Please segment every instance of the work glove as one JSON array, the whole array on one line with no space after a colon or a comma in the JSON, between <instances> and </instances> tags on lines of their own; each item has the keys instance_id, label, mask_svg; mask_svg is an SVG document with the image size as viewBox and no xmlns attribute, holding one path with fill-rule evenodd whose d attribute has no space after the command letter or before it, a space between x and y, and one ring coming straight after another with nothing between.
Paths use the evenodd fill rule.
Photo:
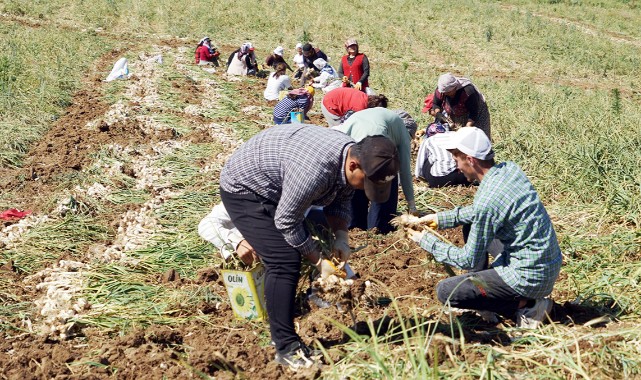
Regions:
<instances>
[{"instance_id":1,"label":"work glove","mask_svg":"<svg viewBox=\"0 0 641 380\"><path fill-rule=\"evenodd\" d=\"M409 229L411 230L407 230L408 237L412 240L418 244L420 244L420 242L422 239L424 235L424 232L420 232L413 230Z\"/></svg>"},{"instance_id":2,"label":"work glove","mask_svg":"<svg viewBox=\"0 0 641 380\"><path fill-rule=\"evenodd\" d=\"M323 259L321 255L318 261L318 262L314 264L316 268L320 274L321 278L325 279L332 275L336 273L337 269L335 265L330 261L327 259Z\"/></svg>"},{"instance_id":3,"label":"work glove","mask_svg":"<svg viewBox=\"0 0 641 380\"><path fill-rule=\"evenodd\" d=\"M345 262L348 260L351 254L351 250L349 246L349 239L348 232L344 230L339 230L335 232L335 238L332 245L332 253L340 259L340 261Z\"/></svg>"},{"instance_id":4,"label":"work glove","mask_svg":"<svg viewBox=\"0 0 641 380\"><path fill-rule=\"evenodd\" d=\"M354 84L354 88L360 91L362 89L362 85L361 82L358 82Z\"/></svg>"},{"instance_id":5,"label":"work glove","mask_svg":"<svg viewBox=\"0 0 641 380\"><path fill-rule=\"evenodd\" d=\"M436 214L429 214L419 218L421 224L425 224L426 225L430 228L436 230L438 227L438 218Z\"/></svg>"}]
</instances>

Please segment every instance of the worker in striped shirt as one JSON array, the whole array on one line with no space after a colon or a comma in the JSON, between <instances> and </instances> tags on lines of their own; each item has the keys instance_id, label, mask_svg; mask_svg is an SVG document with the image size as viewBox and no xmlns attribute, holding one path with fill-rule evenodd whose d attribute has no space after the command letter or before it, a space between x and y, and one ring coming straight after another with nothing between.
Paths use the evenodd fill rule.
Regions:
<instances>
[{"instance_id":1,"label":"worker in striped shirt","mask_svg":"<svg viewBox=\"0 0 641 380\"><path fill-rule=\"evenodd\" d=\"M452 153L458 168L470 182L480 182L472 205L428 215L420 219L440 229L452 228L460 225L471 224L471 230L465 245L460 248L441 241L431 232L413 233L411 238L433 255L436 260L470 272L443 280L437 285L437 297L441 302L458 308L482 311L488 321L488 313L496 313L508 318L514 318L518 327L536 328L547 319L552 309L553 303L549 296L558 277L562 262L562 255L550 218L530 181L516 163L510 161L496 164L490 140L483 131L475 127L464 127L455 132L449 132L430 137L437 144ZM486 264L495 239L502 244L490 266Z\"/></svg>"}]
</instances>

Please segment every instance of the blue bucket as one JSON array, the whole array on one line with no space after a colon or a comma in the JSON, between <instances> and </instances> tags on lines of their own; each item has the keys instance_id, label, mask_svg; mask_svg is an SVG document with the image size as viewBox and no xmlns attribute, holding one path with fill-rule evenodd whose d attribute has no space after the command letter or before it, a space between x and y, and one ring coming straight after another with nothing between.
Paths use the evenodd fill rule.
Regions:
<instances>
[{"instance_id":1,"label":"blue bucket","mask_svg":"<svg viewBox=\"0 0 641 380\"><path fill-rule=\"evenodd\" d=\"M291 112L290 113L291 123L302 123L303 121L303 113L301 112L293 111Z\"/></svg>"}]
</instances>

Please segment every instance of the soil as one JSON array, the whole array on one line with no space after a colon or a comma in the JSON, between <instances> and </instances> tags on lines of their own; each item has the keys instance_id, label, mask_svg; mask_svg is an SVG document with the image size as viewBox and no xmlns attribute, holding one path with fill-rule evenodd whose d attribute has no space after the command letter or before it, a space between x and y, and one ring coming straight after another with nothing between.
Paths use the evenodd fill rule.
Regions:
<instances>
[{"instance_id":1,"label":"soil","mask_svg":"<svg viewBox=\"0 0 641 380\"><path fill-rule=\"evenodd\" d=\"M56 339L32 333L10 330L0 342L0 364L2 378L19 379L81 379L196 378L207 375L220 379L257 376L266 379L290 378L302 379L319 377L321 370L313 369L292 374L273 362L274 348L269 345L269 331L266 323L237 321L228 303L202 303L194 310L181 310L182 314L193 318L179 326L152 326L125 332L86 327L79 336L69 340ZM446 277L445 271L421 249L398 232L383 236L358 230L351 235L352 246L358 249L349 263L359 276L354 283L354 320L346 310L339 311L334 305L324 309L308 303L303 295L310 284L301 279L297 324L300 336L308 343L317 341L329 350L330 357L335 361L343 355L339 344L350 340L329 320L336 320L363 335L372 335L367 322L372 320L378 335L395 330L399 324L398 315L417 315L404 323L424 325L425 320L442 321L437 325L432 324L440 334L451 335L450 322L442 314L434 293L437 283ZM101 145L109 143L142 144L171 139L202 142L213 141L209 134L197 131L179 137L169 131L149 135L134 121L121 122L92 129L86 128L87 123L103 116L109 107L102 99L99 89L101 77L95 73L89 75L82 89L75 94L71 105L29 153L22 168L0 170L0 188L4 191L20 188L16 207L37 210L46 208L48 195L65 184L65 178L86 168ZM463 329L466 341L506 346L511 340L500 326L485 323L473 313L464 313L457 318L470 328ZM205 268L193 279L180 278L175 270L169 270L157 280L163 284L177 287L199 284L226 298L223 282L217 268ZM14 296L24 299L36 299L37 295L33 286L25 287L24 276L16 273L13 264L9 262L0 267L0 274L6 278L5 284ZM600 315L596 310L567 303L556 307L555 318L564 323L583 323ZM200 90L186 80L173 84L188 104L199 104ZM255 88L238 83L239 99L247 99L241 108L260 101ZM448 239L458 245L462 244L461 230L455 229L445 233ZM118 56L118 52L110 52L97 65L105 67ZM311 122L323 124L322 115L318 112L310 114ZM363 296L366 282L373 284L367 296ZM117 223L115 211L106 224ZM206 323L197 317L203 314L208 316ZM195 122L205 122L198 116L192 116ZM166 45L175 47L180 44L175 41ZM390 334L391 342L400 337Z\"/></svg>"}]
</instances>

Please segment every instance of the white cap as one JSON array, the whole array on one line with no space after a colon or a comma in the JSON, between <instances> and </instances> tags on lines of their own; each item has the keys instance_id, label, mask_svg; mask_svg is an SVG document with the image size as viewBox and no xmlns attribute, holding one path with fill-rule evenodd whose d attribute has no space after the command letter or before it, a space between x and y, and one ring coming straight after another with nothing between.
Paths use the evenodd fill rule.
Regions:
<instances>
[{"instance_id":1,"label":"white cap","mask_svg":"<svg viewBox=\"0 0 641 380\"><path fill-rule=\"evenodd\" d=\"M445 149L456 149L469 156L471 156L481 160L486 160L494 157L494 153L489 139L482 130L476 127L463 127L455 132L447 132L438 134L431 137L436 145Z\"/></svg>"},{"instance_id":2,"label":"white cap","mask_svg":"<svg viewBox=\"0 0 641 380\"><path fill-rule=\"evenodd\" d=\"M276 47L273 51L274 54L282 56L284 52L284 48L281 46L277 46L279 47Z\"/></svg>"},{"instance_id":3,"label":"white cap","mask_svg":"<svg viewBox=\"0 0 641 380\"><path fill-rule=\"evenodd\" d=\"M302 48L303 44L302 46L302 43L297 43L295 47L296 49L301 48Z\"/></svg>"}]
</instances>

